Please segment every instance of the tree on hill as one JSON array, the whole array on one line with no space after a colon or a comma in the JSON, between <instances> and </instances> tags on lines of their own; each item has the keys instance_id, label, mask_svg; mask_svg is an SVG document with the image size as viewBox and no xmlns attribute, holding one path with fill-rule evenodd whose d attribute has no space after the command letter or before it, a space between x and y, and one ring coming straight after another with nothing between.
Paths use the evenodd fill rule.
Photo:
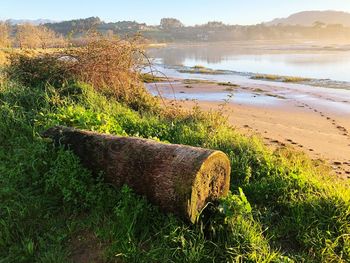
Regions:
<instances>
[{"instance_id":1,"label":"tree on hill","mask_svg":"<svg viewBox=\"0 0 350 263\"><path fill-rule=\"evenodd\" d=\"M180 20L173 18L163 18L162 20L161 18L160 27L163 29L167 29L165 30L172 29L180 28L184 27Z\"/></svg>"},{"instance_id":2,"label":"tree on hill","mask_svg":"<svg viewBox=\"0 0 350 263\"><path fill-rule=\"evenodd\" d=\"M0 22L0 48L6 48L11 46L10 31L10 27L7 23L3 22Z\"/></svg>"},{"instance_id":3,"label":"tree on hill","mask_svg":"<svg viewBox=\"0 0 350 263\"><path fill-rule=\"evenodd\" d=\"M223 22L215 21L211 21L206 24L202 26L205 26L203 27L214 28L224 28L226 26Z\"/></svg>"},{"instance_id":4,"label":"tree on hill","mask_svg":"<svg viewBox=\"0 0 350 263\"><path fill-rule=\"evenodd\" d=\"M16 43L19 48L39 48L40 46L40 39L37 33L37 31L36 26L35 26L28 23L26 24L19 25L17 26L16 37Z\"/></svg>"},{"instance_id":5,"label":"tree on hill","mask_svg":"<svg viewBox=\"0 0 350 263\"><path fill-rule=\"evenodd\" d=\"M66 46L67 42L65 38L62 35L58 34L52 30L44 26L41 26L37 27L37 33L41 43L41 48L45 48L60 47Z\"/></svg>"},{"instance_id":6,"label":"tree on hill","mask_svg":"<svg viewBox=\"0 0 350 263\"><path fill-rule=\"evenodd\" d=\"M17 25L16 38L16 45L20 48L42 48L61 47L66 45L66 40L62 36L47 28L43 26L36 26L29 24Z\"/></svg>"},{"instance_id":7,"label":"tree on hill","mask_svg":"<svg viewBox=\"0 0 350 263\"><path fill-rule=\"evenodd\" d=\"M45 26L50 29L54 31L63 35L75 34L84 33L97 28L102 22L99 17L88 17L90 18L83 19L79 19L67 21L65 21L57 23L48 23L43 26Z\"/></svg>"},{"instance_id":8,"label":"tree on hill","mask_svg":"<svg viewBox=\"0 0 350 263\"><path fill-rule=\"evenodd\" d=\"M320 21L316 21L313 23L313 27L316 28L322 28L326 26L326 24Z\"/></svg>"}]
</instances>

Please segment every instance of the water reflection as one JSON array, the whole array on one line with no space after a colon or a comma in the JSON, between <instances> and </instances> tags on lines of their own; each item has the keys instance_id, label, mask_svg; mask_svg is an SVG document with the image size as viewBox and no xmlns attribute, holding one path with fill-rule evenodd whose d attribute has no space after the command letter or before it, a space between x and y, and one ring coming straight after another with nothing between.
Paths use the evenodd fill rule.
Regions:
<instances>
[{"instance_id":1,"label":"water reflection","mask_svg":"<svg viewBox=\"0 0 350 263\"><path fill-rule=\"evenodd\" d=\"M250 45L244 46L236 44L217 44L195 45L171 45L165 48L149 50L152 57L161 59L162 63L166 65L179 65L190 66L201 65L209 68L229 70L235 71L294 76L300 76L321 79L329 79L341 81L350 81L350 51L347 49L336 50L318 49L295 48L288 49L284 46L280 49L276 46L257 45L257 46Z\"/></svg>"}]
</instances>

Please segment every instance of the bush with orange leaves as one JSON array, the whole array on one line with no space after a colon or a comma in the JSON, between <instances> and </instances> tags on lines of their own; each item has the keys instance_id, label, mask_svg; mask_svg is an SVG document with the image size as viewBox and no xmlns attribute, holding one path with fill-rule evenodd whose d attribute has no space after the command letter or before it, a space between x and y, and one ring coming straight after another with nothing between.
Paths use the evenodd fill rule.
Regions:
<instances>
[{"instance_id":1,"label":"bush with orange leaves","mask_svg":"<svg viewBox=\"0 0 350 263\"><path fill-rule=\"evenodd\" d=\"M85 46L77 48L70 48L51 53L36 53L35 55L30 51L18 54L13 54L9 56L10 64L6 71L9 77L18 81L27 86L34 87L42 86L44 84L59 88L72 82L82 82L90 84L97 90L113 96L119 101L124 103L136 110L153 110L157 108L158 104L157 99L150 95L140 79L144 59L143 54L142 47L136 39L128 40L115 40L100 38L92 38Z\"/></svg>"}]
</instances>

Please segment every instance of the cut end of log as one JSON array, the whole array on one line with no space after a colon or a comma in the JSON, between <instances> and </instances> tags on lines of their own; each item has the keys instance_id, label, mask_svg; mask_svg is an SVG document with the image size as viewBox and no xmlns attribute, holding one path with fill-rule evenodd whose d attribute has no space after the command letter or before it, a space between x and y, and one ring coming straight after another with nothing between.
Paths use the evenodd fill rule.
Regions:
<instances>
[{"instance_id":1,"label":"cut end of log","mask_svg":"<svg viewBox=\"0 0 350 263\"><path fill-rule=\"evenodd\" d=\"M103 172L105 181L117 187L128 185L137 193L147 197L149 201L158 206L164 211L173 213L191 222L195 223L208 202L217 200L228 194L230 183L230 162L228 158L223 152L214 150L175 144L166 144L139 138L121 137L80 130L72 128L58 126L48 130L42 135L53 139L57 145L63 145L67 147L80 157L81 163L95 174Z\"/></svg>"},{"instance_id":2,"label":"cut end of log","mask_svg":"<svg viewBox=\"0 0 350 263\"><path fill-rule=\"evenodd\" d=\"M227 195L229 191L230 181L230 175L231 171L230 162L228 158L224 153L219 151L215 151L205 160L203 162L193 182L191 197L188 203L188 215L192 223L195 223L198 219L198 217L207 204L207 203L211 201L218 200L219 198Z\"/></svg>"}]
</instances>

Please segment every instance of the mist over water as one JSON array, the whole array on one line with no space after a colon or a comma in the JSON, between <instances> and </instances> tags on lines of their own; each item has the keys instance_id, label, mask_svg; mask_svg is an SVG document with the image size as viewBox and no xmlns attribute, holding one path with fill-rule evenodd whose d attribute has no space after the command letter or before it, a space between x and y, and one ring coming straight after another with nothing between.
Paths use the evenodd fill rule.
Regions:
<instances>
[{"instance_id":1,"label":"mist over water","mask_svg":"<svg viewBox=\"0 0 350 263\"><path fill-rule=\"evenodd\" d=\"M243 45L224 43L216 43L214 44L188 45L178 44L173 44L161 49L154 49L150 50L150 54L153 58L157 58L160 63L170 66L178 66L180 65L189 67L200 65L208 68L241 72L295 76L319 79L327 79L350 82L350 75L348 70L350 67L350 49L346 46L341 47L337 46L331 46L317 47L310 45L280 45Z\"/></svg>"}]
</instances>

